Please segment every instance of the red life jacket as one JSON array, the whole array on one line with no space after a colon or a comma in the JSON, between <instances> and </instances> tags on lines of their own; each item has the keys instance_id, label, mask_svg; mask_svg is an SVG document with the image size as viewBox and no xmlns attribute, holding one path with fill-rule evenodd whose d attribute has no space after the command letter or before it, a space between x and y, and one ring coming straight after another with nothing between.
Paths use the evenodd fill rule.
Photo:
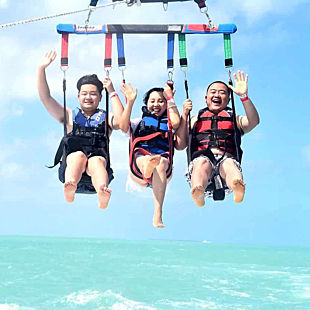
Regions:
<instances>
[{"instance_id":1,"label":"red life jacket","mask_svg":"<svg viewBox=\"0 0 310 310\"><path fill-rule=\"evenodd\" d=\"M241 141L241 133L238 129L236 133L237 137L238 145L235 144L235 137L234 139L235 132L233 120L233 115L232 110L228 107L216 114L212 113L207 107L199 111L197 121L193 129L191 150L192 154L192 159L195 152L202 151L211 147L219 148L223 151L231 154L236 157L236 150L237 146L241 151L240 147Z\"/></svg>"}]
</instances>

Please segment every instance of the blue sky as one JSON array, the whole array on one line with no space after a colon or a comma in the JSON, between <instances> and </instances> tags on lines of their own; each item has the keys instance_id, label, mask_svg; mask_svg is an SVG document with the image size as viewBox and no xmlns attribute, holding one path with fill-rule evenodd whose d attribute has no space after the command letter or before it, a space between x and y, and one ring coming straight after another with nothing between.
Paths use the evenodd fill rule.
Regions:
<instances>
[{"instance_id":1,"label":"blue sky","mask_svg":"<svg viewBox=\"0 0 310 310\"><path fill-rule=\"evenodd\" d=\"M260 114L261 124L243 139L243 168L247 189L244 202L237 206L230 195L223 203L207 200L205 208L197 208L190 198L189 189L183 177L186 165L185 152L176 152L173 178L168 188L163 211L165 229L157 230L152 227L153 204L151 191L127 193L125 187L128 170L128 140L118 132L114 132L111 139L111 159L116 179L111 183L112 197L107 210L98 210L96 196L77 195L74 205L64 202L62 185L57 179L57 169L49 170L44 166L51 163L63 132L62 128L44 109L38 98L36 87L37 62L47 50L54 49L60 54L60 37L56 32L56 24L61 23L83 24L88 13L83 13L0 29L0 110L0 234L70 236L139 239L207 240L212 242L310 246L308 179L310 169L309 114L309 56L310 10L308 0L282 1L268 1L217 0L209 2L209 12L215 23L235 23L239 30L231 37L235 68L249 73L249 94ZM132 116L139 117L142 94L151 87L164 84L166 80L166 37L159 35L127 35L125 39L126 79L138 88L139 95ZM204 106L204 89L213 80L228 79L223 63L223 36L193 35L187 38L189 92L194 104L194 113ZM164 11L161 4L127 7L122 5L112 8L99 9L92 15L91 24L114 23L206 23L206 19L192 2L169 4L168 11ZM71 36L69 44L68 103L73 109L77 104L75 83L80 76L89 73L96 73L103 79L104 35L89 36ZM0 0L1 24L9 22L86 8L89 0L52 0L39 1L29 0L25 2ZM47 72L52 94L57 100L62 101L62 76L58 57ZM177 91L176 98L180 111L184 100L183 75L176 64L174 78ZM116 90L120 87L121 75L115 64L111 74ZM244 114L241 103L236 97L237 113Z\"/></svg>"}]
</instances>

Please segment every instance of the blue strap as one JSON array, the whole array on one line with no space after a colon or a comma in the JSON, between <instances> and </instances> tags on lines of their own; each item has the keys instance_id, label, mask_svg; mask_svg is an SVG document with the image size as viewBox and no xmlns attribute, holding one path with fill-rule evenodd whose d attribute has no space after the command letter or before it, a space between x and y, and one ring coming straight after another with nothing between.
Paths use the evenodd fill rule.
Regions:
<instances>
[{"instance_id":1,"label":"blue strap","mask_svg":"<svg viewBox=\"0 0 310 310\"><path fill-rule=\"evenodd\" d=\"M168 33L168 41L167 58L167 68L168 70L172 68L173 70L174 64L173 56L174 54L174 40L175 36L174 33Z\"/></svg>"},{"instance_id":2,"label":"blue strap","mask_svg":"<svg viewBox=\"0 0 310 310\"><path fill-rule=\"evenodd\" d=\"M117 33L117 41L118 59L118 66L120 67L125 66L125 62L124 47L123 33Z\"/></svg>"},{"instance_id":3,"label":"blue strap","mask_svg":"<svg viewBox=\"0 0 310 310\"><path fill-rule=\"evenodd\" d=\"M167 121L165 122L158 122L160 121L154 118L155 117L144 116L142 120L140 121L143 122L148 128L148 126L152 126L156 128L159 126L159 129L164 131L168 131L169 129L168 130L167 118L162 119L162 121Z\"/></svg>"}]
</instances>

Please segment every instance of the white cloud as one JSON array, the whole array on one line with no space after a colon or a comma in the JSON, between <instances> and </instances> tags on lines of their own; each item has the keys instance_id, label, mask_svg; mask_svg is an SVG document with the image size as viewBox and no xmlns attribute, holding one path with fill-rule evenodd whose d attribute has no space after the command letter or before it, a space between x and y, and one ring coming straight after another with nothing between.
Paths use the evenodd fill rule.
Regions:
<instances>
[{"instance_id":1,"label":"white cloud","mask_svg":"<svg viewBox=\"0 0 310 310\"><path fill-rule=\"evenodd\" d=\"M6 0L0 0L0 7L5 8L8 6L8 1Z\"/></svg>"}]
</instances>

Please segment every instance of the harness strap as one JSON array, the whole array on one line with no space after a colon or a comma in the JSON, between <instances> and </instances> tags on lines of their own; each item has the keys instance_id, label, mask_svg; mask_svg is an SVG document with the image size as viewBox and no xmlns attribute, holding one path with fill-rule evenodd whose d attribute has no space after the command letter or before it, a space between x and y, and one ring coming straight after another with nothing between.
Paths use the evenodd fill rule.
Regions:
<instances>
[{"instance_id":1,"label":"harness strap","mask_svg":"<svg viewBox=\"0 0 310 310\"><path fill-rule=\"evenodd\" d=\"M179 45L179 60L181 68L187 68L187 64L186 49L186 45L185 34L183 33L179 34L178 33Z\"/></svg>"},{"instance_id":2,"label":"harness strap","mask_svg":"<svg viewBox=\"0 0 310 310\"><path fill-rule=\"evenodd\" d=\"M106 97L106 107L105 124L105 129L106 143L107 163L106 167L110 167L110 160L109 143L109 94L107 90L108 89L105 89Z\"/></svg>"},{"instance_id":3,"label":"harness strap","mask_svg":"<svg viewBox=\"0 0 310 310\"><path fill-rule=\"evenodd\" d=\"M64 33L62 34L61 47L61 67L68 66L68 41L69 35L68 33Z\"/></svg>"},{"instance_id":4,"label":"harness strap","mask_svg":"<svg viewBox=\"0 0 310 310\"><path fill-rule=\"evenodd\" d=\"M144 149L136 146L139 142L148 141L162 135L162 132L157 132L141 137L140 137L133 139L133 135L131 127L130 128L130 152L129 156L130 164L130 169L133 174L137 177L146 181L147 183L152 184L152 177L148 179L144 178L143 174L142 173L138 167L136 162L135 155L136 152L139 152L144 155L152 155L151 153ZM168 130L169 152L165 152L159 155L163 156L168 157L169 161L169 165L166 171L166 175L168 179L171 176L173 163L173 140L172 136L171 123L168 115ZM169 124L170 121L170 126Z\"/></svg>"},{"instance_id":5,"label":"harness strap","mask_svg":"<svg viewBox=\"0 0 310 310\"><path fill-rule=\"evenodd\" d=\"M174 44L175 34L173 33L168 33L167 38L167 65L168 79L167 83L173 90L173 79L174 61Z\"/></svg>"},{"instance_id":6,"label":"harness strap","mask_svg":"<svg viewBox=\"0 0 310 310\"><path fill-rule=\"evenodd\" d=\"M118 65L119 69L122 73L123 81L123 83L125 83L124 72L126 64L125 60L124 47L123 33L117 33L117 42L118 60Z\"/></svg>"},{"instance_id":7,"label":"harness strap","mask_svg":"<svg viewBox=\"0 0 310 310\"><path fill-rule=\"evenodd\" d=\"M194 0L197 4L200 9L206 7L206 5L205 0Z\"/></svg>"},{"instance_id":8,"label":"harness strap","mask_svg":"<svg viewBox=\"0 0 310 310\"><path fill-rule=\"evenodd\" d=\"M224 34L224 43L225 61L225 68L231 68L233 65L232 53L231 46L231 38L230 34Z\"/></svg>"},{"instance_id":9,"label":"harness strap","mask_svg":"<svg viewBox=\"0 0 310 310\"><path fill-rule=\"evenodd\" d=\"M111 71L112 61L112 33L106 33L105 38L105 52L104 67L107 72L109 72L110 69Z\"/></svg>"},{"instance_id":10,"label":"harness strap","mask_svg":"<svg viewBox=\"0 0 310 310\"><path fill-rule=\"evenodd\" d=\"M91 0L89 6L93 7L97 7L96 6L98 2L98 0Z\"/></svg>"}]
</instances>

